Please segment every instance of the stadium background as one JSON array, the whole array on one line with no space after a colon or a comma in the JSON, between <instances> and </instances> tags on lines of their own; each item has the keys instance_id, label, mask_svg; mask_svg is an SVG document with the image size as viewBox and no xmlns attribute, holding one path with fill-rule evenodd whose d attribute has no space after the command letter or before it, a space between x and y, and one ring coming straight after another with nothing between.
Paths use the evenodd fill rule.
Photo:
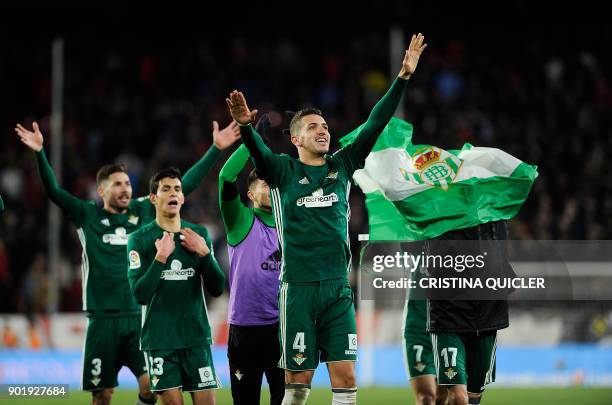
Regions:
<instances>
[{"instance_id":1,"label":"stadium background","mask_svg":"<svg viewBox=\"0 0 612 405\"><path fill-rule=\"evenodd\" d=\"M100 165L117 160L128 164L136 196L145 195L148 176L161 166L174 165L185 170L211 145L211 121L229 122L224 99L230 89L240 88L260 110L276 111L268 139L274 152L296 153L282 130L289 125L283 111L314 105L323 110L330 125L333 143L361 123L400 67L390 64L390 40L392 29L403 30L405 47L412 32L423 32L429 45L407 90L401 114L415 126L415 142L428 143L451 149L466 143L501 148L524 161L538 165L540 175L521 214L510 223L512 239L612 239L612 186L607 157L612 155L611 26L604 23L602 13L587 3L574 7L511 1L496 5L427 4L408 2L269 4L200 6L131 4L105 1L79 2L0 2L0 192L7 208L0 219L0 327L4 336L0 353L0 382L78 382L84 317L81 313L80 243L72 226L62 219L57 283L50 281L47 245L48 202L38 181L33 156L14 136L13 125L38 120L49 144L51 89L51 42L61 36L64 41L64 101L62 186L82 198L95 198L95 172ZM498 358L498 386L587 386L583 392L596 392L594 386L612 387L612 314L610 302L515 304L510 328L502 334ZM361 386L406 387L406 379L400 352L401 302L375 305L375 330L368 340L373 343L360 365ZM217 204L217 174L224 158L213 173L188 199L183 217L206 225L214 237L217 256L227 270L223 228ZM217 343L216 364L227 376L224 345L227 294L208 303ZM354 256L359 252L358 234L367 232L367 213L358 189L351 196L352 215L350 229ZM321 369L315 384L326 385L326 373ZM134 386L129 375L121 386Z\"/></svg>"}]
</instances>

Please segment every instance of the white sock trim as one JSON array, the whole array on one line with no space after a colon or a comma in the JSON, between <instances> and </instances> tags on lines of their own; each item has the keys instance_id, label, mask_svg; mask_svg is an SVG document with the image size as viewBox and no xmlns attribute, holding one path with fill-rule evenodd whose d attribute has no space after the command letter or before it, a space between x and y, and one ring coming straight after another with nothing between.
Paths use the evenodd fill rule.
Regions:
<instances>
[{"instance_id":1,"label":"white sock trim","mask_svg":"<svg viewBox=\"0 0 612 405\"><path fill-rule=\"evenodd\" d=\"M333 388L332 391L333 395L332 396L332 405L355 405L357 402L356 397L357 399L357 387L353 387L351 388Z\"/></svg>"},{"instance_id":2,"label":"white sock trim","mask_svg":"<svg viewBox=\"0 0 612 405\"><path fill-rule=\"evenodd\" d=\"M281 405L305 405L310 392L310 385L304 384L286 384L285 389L285 394Z\"/></svg>"}]
</instances>

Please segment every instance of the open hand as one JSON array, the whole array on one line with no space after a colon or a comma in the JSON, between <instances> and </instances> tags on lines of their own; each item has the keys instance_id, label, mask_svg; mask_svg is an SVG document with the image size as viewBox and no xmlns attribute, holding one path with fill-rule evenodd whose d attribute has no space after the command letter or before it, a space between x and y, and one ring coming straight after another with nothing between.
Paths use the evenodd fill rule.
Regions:
<instances>
[{"instance_id":1,"label":"open hand","mask_svg":"<svg viewBox=\"0 0 612 405\"><path fill-rule=\"evenodd\" d=\"M240 137L240 130L238 125L236 121L232 121L228 126L221 130L219 128L219 124L217 121L213 121L213 143L218 149L223 150L229 147L237 141Z\"/></svg>"},{"instance_id":2,"label":"open hand","mask_svg":"<svg viewBox=\"0 0 612 405\"><path fill-rule=\"evenodd\" d=\"M20 138L21 142L36 152L38 152L42 149L43 143L43 136L38 126L37 122L33 122L33 131L28 130L24 128L21 124L17 124L15 128L16 133Z\"/></svg>"},{"instance_id":3,"label":"open hand","mask_svg":"<svg viewBox=\"0 0 612 405\"><path fill-rule=\"evenodd\" d=\"M209 254L210 250L206 243L205 239L201 236L189 228L184 228L180 230L181 236L181 245L188 250L197 254L201 257L203 257Z\"/></svg>"},{"instance_id":4,"label":"open hand","mask_svg":"<svg viewBox=\"0 0 612 405\"><path fill-rule=\"evenodd\" d=\"M415 71L420 57L422 52L427 46L427 44L424 44L424 36L420 33L417 35L412 35L411 41L409 47L406 51L401 70L398 76L403 79L408 79Z\"/></svg>"},{"instance_id":5,"label":"open hand","mask_svg":"<svg viewBox=\"0 0 612 405\"><path fill-rule=\"evenodd\" d=\"M242 92L235 90L229 94L229 98L226 98L226 102L229 108L231 116L238 124L242 125L246 125L254 121L258 110L249 110L246 100Z\"/></svg>"}]
</instances>

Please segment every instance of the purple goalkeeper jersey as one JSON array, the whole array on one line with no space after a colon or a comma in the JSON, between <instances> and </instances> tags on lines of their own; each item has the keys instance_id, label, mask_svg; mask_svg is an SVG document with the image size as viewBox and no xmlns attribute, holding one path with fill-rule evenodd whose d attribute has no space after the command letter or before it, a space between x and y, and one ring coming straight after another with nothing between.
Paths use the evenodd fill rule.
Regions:
<instances>
[{"instance_id":1,"label":"purple goalkeeper jersey","mask_svg":"<svg viewBox=\"0 0 612 405\"><path fill-rule=\"evenodd\" d=\"M244 239L236 246L228 245L228 249L230 268L229 279L230 295L228 317L228 324L243 326L266 325L278 322L278 302L279 278L281 263L281 259L276 229L265 225L258 217L254 216L252 228Z\"/></svg>"}]
</instances>

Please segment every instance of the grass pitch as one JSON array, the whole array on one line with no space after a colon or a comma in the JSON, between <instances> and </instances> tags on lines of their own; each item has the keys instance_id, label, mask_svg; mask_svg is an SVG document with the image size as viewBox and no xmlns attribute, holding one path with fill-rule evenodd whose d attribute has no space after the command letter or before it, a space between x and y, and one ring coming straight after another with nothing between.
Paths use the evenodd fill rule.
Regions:
<instances>
[{"instance_id":1,"label":"grass pitch","mask_svg":"<svg viewBox=\"0 0 612 405\"><path fill-rule=\"evenodd\" d=\"M608 405L612 404L612 387L610 388L491 388L486 391L482 403L486 405L523 405L528 404L549 405ZM358 390L358 405L414 405L413 394L408 386L404 388L364 388ZM70 393L69 398L59 399L21 399L4 397L0 398L0 404L32 405L37 404L64 405L81 405L90 403L90 394L75 391ZM331 401L331 390L317 388L312 391L307 405L329 405ZM136 397L136 391L118 390L114 394L112 404L122 404L131 405L135 403ZM217 391L217 405L232 404L230 391L226 389ZM267 393L263 391L262 395L261 404L269 404ZM185 395L185 404L191 404L190 396Z\"/></svg>"}]
</instances>

